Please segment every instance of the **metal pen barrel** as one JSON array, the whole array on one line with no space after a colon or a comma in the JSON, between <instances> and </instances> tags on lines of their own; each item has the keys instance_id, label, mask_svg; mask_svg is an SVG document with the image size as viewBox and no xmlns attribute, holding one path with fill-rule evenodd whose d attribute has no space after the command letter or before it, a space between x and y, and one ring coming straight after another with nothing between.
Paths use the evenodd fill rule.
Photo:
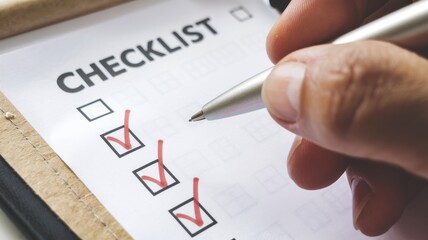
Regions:
<instances>
[{"instance_id":1,"label":"metal pen barrel","mask_svg":"<svg viewBox=\"0 0 428 240\"><path fill-rule=\"evenodd\" d=\"M341 44L370 39L386 41L396 44L403 47L410 48L428 43L428 0L424 0L410 5L363 26L340 37L332 42L334 44ZM237 85L203 106L201 111L192 116L191 121L196 121L205 119L210 120L225 118L260 109L265 107L261 97L261 91L264 82L272 70L272 67Z\"/></svg>"}]
</instances>

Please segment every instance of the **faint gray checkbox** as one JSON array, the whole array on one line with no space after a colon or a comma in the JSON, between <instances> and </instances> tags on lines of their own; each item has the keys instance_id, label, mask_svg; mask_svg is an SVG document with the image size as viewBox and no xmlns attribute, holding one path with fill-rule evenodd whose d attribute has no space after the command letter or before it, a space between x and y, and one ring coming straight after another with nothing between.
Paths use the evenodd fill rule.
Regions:
<instances>
[{"instance_id":1,"label":"faint gray checkbox","mask_svg":"<svg viewBox=\"0 0 428 240\"><path fill-rule=\"evenodd\" d=\"M174 161L177 166L178 170L179 169L189 177L199 176L200 175L210 170L212 167L211 165L201 152L197 150L193 150L179 157Z\"/></svg>"},{"instance_id":2,"label":"faint gray checkbox","mask_svg":"<svg viewBox=\"0 0 428 240\"><path fill-rule=\"evenodd\" d=\"M177 78L175 76L168 72L164 72L149 79L150 84L160 93L162 94L166 94L171 92L179 88L180 88L181 84Z\"/></svg>"},{"instance_id":3,"label":"faint gray checkbox","mask_svg":"<svg viewBox=\"0 0 428 240\"><path fill-rule=\"evenodd\" d=\"M319 206L313 202L309 202L296 209L295 213L300 220L310 229L314 232L315 232L325 227L331 222L331 218L322 210L320 206Z\"/></svg>"},{"instance_id":4,"label":"faint gray checkbox","mask_svg":"<svg viewBox=\"0 0 428 240\"><path fill-rule=\"evenodd\" d=\"M115 92L112 95L115 100L121 105L124 107L131 107L136 106L143 103L147 101L147 99L135 88L130 86Z\"/></svg>"},{"instance_id":5,"label":"faint gray checkbox","mask_svg":"<svg viewBox=\"0 0 428 240\"><path fill-rule=\"evenodd\" d=\"M237 157L241 154L240 152L234 144L228 139L224 137L215 140L208 145L209 147L216 156L222 160L226 162L230 161Z\"/></svg>"},{"instance_id":6,"label":"faint gray checkbox","mask_svg":"<svg viewBox=\"0 0 428 240\"><path fill-rule=\"evenodd\" d=\"M255 173L255 176L258 182L270 193L274 193L284 188L288 183L285 177L279 173L279 171L272 166L269 166L262 169Z\"/></svg>"},{"instance_id":7,"label":"faint gray checkbox","mask_svg":"<svg viewBox=\"0 0 428 240\"><path fill-rule=\"evenodd\" d=\"M175 135L179 133L178 129L176 128L174 124L169 121L166 117L160 117L151 121L143 123L145 127L145 132L149 134L151 136L162 136L162 138L166 138Z\"/></svg>"},{"instance_id":8,"label":"faint gray checkbox","mask_svg":"<svg viewBox=\"0 0 428 240\"><path fill-rule=\"evenodd\" d=\"M214 61L220 65L224 66L228 66L241 60L246 56L245 52L243 51L241 47L234 43L229 43L227 44L222 46L216 49L209 54L209 55Z\"/></svg>"},{"instance_id":9,"label":"faint gray checkbox","mask_svg":"<svg viewBox=\"0 0 428 240\"><path fill-rule=\"evenodd\" d=\"M334 188L328 188L322 195L332 207L333 209L339 213L342 213L351 209L352 197L349 188L346 184L347 183L341 183L343 184L338 183Z\"/></svg>"},{"instance_id":10,"label":"faint gray checkbox","mask_svg":"<svg viewBox=\"0 0 428 240\"><path fill-rule=\"evenodd\" d=\"M278 223L274 223L257 234L250 239L255 240L292 240L293 238L285 231L283 227L281 227Z\"/></svg>"},{"instance_id":11,"label":"faint gray checkbox","mask_svg":"<svg viewBox=\"0 0 428 240\"><path fill-rule=\"evenodd\" d=\"M263 142L278 134L281 129L280 128L277 124L275 124L273 120L265 116L261 116L248 122L243 126L244 130L248 133L248 135L258 142Z\"/></svg>"},{"instance_id":12,"label":"faint gray checkbox","mask_svg":"<svg viewBox=\"0 0 428 240\"><path fill-rule=\"evenodd\" d=\"M232 218L238 215L247 211L256 205L256 201L239 185L237 184L221 192L214 196L214 198L218 205Z\"/></svg>"},{"instance_id":13,"label":"faint gray checkbox","mask_svg":"<svg viewBox=\"0 0 428 240\"><path fill-rule=\"evenodd\" d=\"M202 56L197 58L196 58L186 62L182 64L183 69L188 73L191 77L196 78L204 77L214 72L217 68L216 64L214 63L212 59L207 56Z\"/></svg>"},{"instance_id":14,"label":"faint gray checkbox","mask_svg":"<svg viewBox=\"0 0 428 240\"><path fill-rule=\"evenodd\" d=\"M252 15L246 8L242 6L238 6L230 10L230 14L237 20L240 22L244 22L248 20L252 19Z\"/></svg>"},{"instance_id":15,"label":"faint gray checkbox","mask_svg":"<svg viewBox=\"0 0 428 240\"><path fill-rule=\"evenodd\" d=\"M261 39L265 39L265 35L263 35L258 32L255 32L251 34L244 37L240 39L241 44L244 48L249 50L253 52L265 51L265 45L264 41L261 41Z\"/></svg>"}]
</instances>

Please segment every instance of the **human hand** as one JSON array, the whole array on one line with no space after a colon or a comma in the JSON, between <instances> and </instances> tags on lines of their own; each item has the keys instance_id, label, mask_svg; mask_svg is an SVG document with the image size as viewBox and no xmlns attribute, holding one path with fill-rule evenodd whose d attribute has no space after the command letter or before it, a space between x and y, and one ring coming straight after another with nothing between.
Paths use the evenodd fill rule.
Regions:
<instances>
[{"instance_id":1,"label":"human hand","mask_svg":"<svg viewBox=\"0 0 428 240\"><path fill-rule=\"evenodd\" d=\"M269 34L267 46L269 55L274 63L279 61L264 85L262 93L266 105L273 118L282 126L298 135L289 155L288 168L291 178L300 186L307 189L317 189L325 187L333 183L346 171L353 194L353 210L354 226L365 234L372 236L384 233L398 220L404 209L425 184L428 173L428 62L426 58L388 43L370 41L339 45L325 45L307 48L293 52L298 49L329 41L359 26L365 21L376 18L405 5L411 1L399 0L332 0L328 1L310 0L293 0Z\"/></svg>"}]
</instances>

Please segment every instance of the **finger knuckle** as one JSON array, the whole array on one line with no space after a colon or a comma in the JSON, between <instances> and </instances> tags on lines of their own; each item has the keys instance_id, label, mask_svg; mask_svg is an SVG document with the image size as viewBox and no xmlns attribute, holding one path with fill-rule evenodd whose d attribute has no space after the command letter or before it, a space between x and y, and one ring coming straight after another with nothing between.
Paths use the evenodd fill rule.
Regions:
<instances>
[{"instance_id":1,"label":"finger knuckle","mask_svg":"<svg viewBox=\"0 0 428 240\"><path fill-rule=\"evenodd\" d=\"M353 48L347 48L342 51L337 53L335 57L334 65L326 66L322 78L326 81L321 81L319 88L322 93L321 97L323 98L322 104L326 107L321 118L329 133L335 135L334 137L342 139L349 135L351 131L356 131L355 127L361 125L360 122L364 120L368 108L368 104L375 104L376 95L379 93L379 86L382 85L382 78L368 71L371 62L365 61L372 53L370 52L371 48L361 48L355 47Z\"/></svg>"}]
</instances>

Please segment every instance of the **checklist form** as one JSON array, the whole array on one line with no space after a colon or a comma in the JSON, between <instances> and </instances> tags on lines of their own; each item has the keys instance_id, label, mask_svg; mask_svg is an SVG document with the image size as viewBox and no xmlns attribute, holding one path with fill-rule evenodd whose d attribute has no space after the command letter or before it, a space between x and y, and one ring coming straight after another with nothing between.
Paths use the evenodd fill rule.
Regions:
<instances>
[{"instance_id":1,"label":"checklist form","mask_svg":"<svg viewBox=\"0 0 428 240\"><path fill-rule=\"evenodd\" d=\"M300 189L289 178L286 168L286 159L294 136L276 124L265 109L239 116L215 121L188 122L190 116L201 109L202 105L231 87L272 66L265 52L265 38L279 15L262 0L199 1L195 0L161 1L148 7L138 0L109 10L127 13L89 25L80 25L76 29L4 54L0 56L1 90L54 150L134 239L266 240L275 239L366 239L353 228L351 198L347 183L343 178L329 188L313 192Z\"/></svg>"}]
</instances>

